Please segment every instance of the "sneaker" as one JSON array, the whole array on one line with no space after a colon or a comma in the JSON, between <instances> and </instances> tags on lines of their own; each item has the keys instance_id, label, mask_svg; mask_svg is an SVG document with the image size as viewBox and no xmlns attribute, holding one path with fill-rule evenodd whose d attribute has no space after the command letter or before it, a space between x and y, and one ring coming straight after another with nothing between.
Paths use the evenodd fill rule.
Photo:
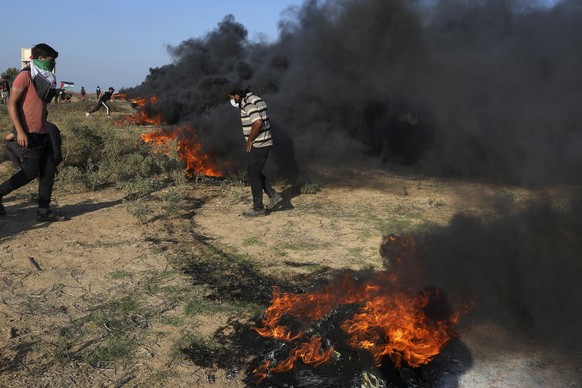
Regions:
<instances>
[{"instance_id":1,"label":"sneaker","mask_svg":"<svg viewBox=\"0 0 582 388\"><path fill-rule=\"evenodd\" d=\"M37 221L40 222L57 222L70 220L65 215L52 212L51 210L48 210L48 212L44 213L37 211L36 216Z\"/></svg>"},{"instance_id":2,"label":"sneaker","mask_svg":"<svg viewBox=\"0 0 582 388\"><path fill-rule=\"evenodd\" d=\"M242 215L246 217L259 217L264 216L266 215L266 211L263 207L263 209L253 209L255 208L251 209L251 210L243 212Z\"/></svg>"},{"instance_id":3,"label":"sneaker","mask_svg":"<svg viewBox=\"0 0 582 388\"><path fill-rule=\"evenodd\" d=\"M89 112L85 112L85 116L87 117L91 114Z\"/></svg>"},{"instance_id":4,"label":"sneaker","mask_svg":"<svg viewBox=\"0 0 582 388\"><path fill-rule=\"evenodd\" d=\"M271 211L282 204L283 199L281 195L275 192L270 198L269 204L267 206L267 210Z\"/></svg>"}]
</instances>

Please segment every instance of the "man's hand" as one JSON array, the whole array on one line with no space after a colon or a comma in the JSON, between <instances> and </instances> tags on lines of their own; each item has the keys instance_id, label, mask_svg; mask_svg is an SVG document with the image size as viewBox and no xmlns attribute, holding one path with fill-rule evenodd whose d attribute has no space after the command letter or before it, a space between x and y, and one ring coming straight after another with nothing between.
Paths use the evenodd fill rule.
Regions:
<instances>
[{"instance_id":1,"label":"man's hand","mask_svg":"<svg viewBox=\"0 0 582 388\"><path fill-rule=\"evenodd\" d=\"M262 127L263 123L263 122L260 118L252 123L251 131L247 139L246 144L246 152L249 153L252 151L253 145L253 141L259 136L261 127Z\"/></svg>"},{"instance_id":2,"label":"man's hand","mask_svg":"<svg viewBox=\"0 0 582 388\"><path fill-rule=\"evenodd\" d=\"M17 141L18 145L24 148L28 148L28 137L26 133L24 132L17 134Z\"/></svg>"},{"instance_id":3,"label":"man's hand","mask_svg":"<svg viewBox=\"0 0 582 388\"><path fill-rule=\"evenodd\" d=\"M23 128L22 123L20 119L19 108L18 110L19 103L24 96L24 91L19 88L12 87L11 91L11 95L8 104L8 110L9 116L14 126L17 131L17 144L25 148L29 147L28 146L28 137L26 133Z\"/></svg>"}]
</instances>

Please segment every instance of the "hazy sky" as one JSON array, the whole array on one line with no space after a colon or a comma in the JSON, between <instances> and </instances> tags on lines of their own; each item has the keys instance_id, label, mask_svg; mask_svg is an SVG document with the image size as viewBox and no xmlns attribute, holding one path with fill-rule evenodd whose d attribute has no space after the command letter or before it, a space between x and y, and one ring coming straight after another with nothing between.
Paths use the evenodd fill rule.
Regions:
<instances>
[{"instance_id":1,"label":"hazy sky","mask_svg":"<svg viewBox=\"0 0 582 388\"><path fill-rule=\"evenodd\" d=\"M30 47L38 43L48 43L60 53L57 62L57 81L75 82L74 92L84 85L88 93L93 93L98 84L102 89L112 86L117 89L139 85L146 78L150 68L162 66L171 62L166 46L176 46L186 39L201 37L216 28L226 15L233 14L236 20L247 28L251 40L267 39L274 40L278 37L277 25L287 8L301 5L304 0L255 0L251 1L221 0L204 1L198 0L103 0L99 1L73 0L41 1L29 0L25 2L9 1L2 4L2 30L4 34L0 40L0 74L10 67L20 68L21 47Z\"/></svg>"}]
</instances>

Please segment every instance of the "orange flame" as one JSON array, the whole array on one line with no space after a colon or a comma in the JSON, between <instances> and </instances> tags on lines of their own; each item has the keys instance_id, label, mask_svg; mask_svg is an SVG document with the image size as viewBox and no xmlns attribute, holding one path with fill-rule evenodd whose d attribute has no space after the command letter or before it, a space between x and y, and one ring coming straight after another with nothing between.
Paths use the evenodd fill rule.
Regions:
<instances>
[{"instance_id":1,"label":"orange flame","mask_svg":"<svg viewBox=\"0 0 582 388\"><path fill-rule=\"evenodd\" d=\"M218 177L223 175L211 162L208 156L202 153L201 146L197 139L197 136L193 128L189 126L184 126L173 129L163 129L141 135L141 139L146 143L156 146L159 153L168 154L172 151L170 143L175 139L178 139L177 144L177 153L180 160L186 164L186 170L189 175L200 174L207 176Z\"/></svg>"},{"instance_id":2,"label":"orange flame","mask_svg":"<svg viewBox=\"0 0 582 388\"><path fill-rule=\"evenodd\" d=\"M115 93L117 94L112 94L111 99L112 100L117 100L117 99L121 100L125 100L127 98L126 94L120 93Z\"/></svg>"},{"instance_id":3,"label":"orange flame","mask_svg":"<svg viewBox=\"0 0 582 388\"><path fill-rule=\"evenodd\" d=\"M288 358L270 369L271 360L261 365L253 371L253 375L259 382L266 377L267 377L269 372L280 373L292 370L296 361L300 360L305 364L312 365L315 367L324 364L330 360L334 353L333 346L326 350L322 350L321 337L315 335L309 338L308 342L304 342L299 345L292 348L288 357Z\"/></svg>"},{"instance_id":4,"label":"orange flame","mask_svg":"<svg viewBox=\"0 0 582 388\"><path fill-rule=\"evenodd\" d=\"M119 125L125 124L144 125L159 125L162 123L162 119L160 115L156 115L152 117L148 115L145 111L141 110L135 114L126 116L122 119L114 121ZM130 99L132 106L136 108L143 108L147 104L156 103L158 99L157 95L149 98L140 98Z\"/></svg>"},{"instance_id":5,"label":"orange flame","mask_svg":"<svg viewBox=\"0 0 582 388\"><path fill-rule=\"evenodd\" d=\"M277 373L291 370L295 361L315 360L312 365L317 366L329 361L333 353L333 347L322 351L320 337L306 335L305 331L312 322L320 319L341 305L362 305L352 317L341 324L341 328L348 337L348 345L355 349L361 349L370 352L379 366L383 356L389 356L397 368L405 361L413 368L431 361L455 334L451 327L459 320L457 314L446 321L435 322L426 316L423 309L429 302L432 295L427 292L418 295L407 291L395 290L395 275L387 271L378 273L370 280L357 284L348 271L339 282L325 287L321 292L301 294L281 294L279 288L274 288L272 303L266 310L261 327L254 329L262 336L293 343L297 340L301 345L295 346L288 358L272 368L270 361L259 366L253 373L259 382L271 372Z\"/></svg>"},{"instance_id":6,"label":"orange flame","mask_svg":"<svg viewBox=\"0 0 582 388\"><path fill-rule=\"evenodd\" d=\"M153 96L149 98L138 98L130 99L131 104L139 108L140 107L142 107L147 104L151 103L155 103L158 101L158 97L157 96Z\"/></svg>"},{"instance_id":7,"label":"orange flame","mask_svg":"<svg viewBox=\"0 0 582 388\"><path fill-rule=\"evenodd\" d=\"M383 356L389 356L396 367L400 367L403 360L413 368L429 362L442 348L451 338L453 334L446 322L434 322L427 317L422 309L429 301L429 295L423 295L412 297L403 293L399 292L388 296L378 296L367 302L363 308L351 319L343 323L341 327L350 338L348 342L352 347L369 351L379 366Z\"/></svg>"}]
</instances>

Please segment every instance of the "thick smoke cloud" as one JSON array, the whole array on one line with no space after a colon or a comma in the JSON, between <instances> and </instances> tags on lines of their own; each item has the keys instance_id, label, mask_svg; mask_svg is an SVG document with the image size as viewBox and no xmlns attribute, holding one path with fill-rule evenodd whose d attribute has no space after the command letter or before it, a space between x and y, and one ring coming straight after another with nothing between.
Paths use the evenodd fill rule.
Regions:
<instances>
[{"instance_id":1,"label":"thick smoke cloud","mask_svg":"<svg viewBox=\"0 0 582 388\"><path fill-rule=\"evenodd\" d=\"M551 9L531 8L531 2L499 1L483 2L442 1L435 6L425 32L428 38L430 64L417 80L440 134L434 155L441 165L454 171L508 179L524 183L571 179L579 181L576 172L580 166L579 150L581 146L580 110L575 108L582 94L581 79L577 70L582 59L571 37L581 33L582 5L579 1L565 1Z\"/></svg>"},{"instance_id":2,"label":"thick smoke cloud","mask_svg":"<svg viewBox=\"0 0 582 388\"><path fill-rule=\"evenodd\" d=\"M319 165L378 165L382 163L405 163L420 173L480 178L511 184L580 183L582 163L582 54L577 37L582 36L582 1L564 0L549 8L533 0L312 0L289 12L281 23L277 42L250 42L245 28L229 15L207 36L189 39L170 49L174 63L153 70L142 85L126 92L131 96L159 96L159 103L149 108L161 114L169 124L190 123L196 128L205 151L225 166L236 167L242 160L243 143L238 114L228 103L226 95L230 82L243 82L268 102L278 148L272 153L284 168L295 158L301 171ZM434 231L428 243L427 271L435 285L476 298L479 313L511 327L519 327L542 338L582 346L576 338L582 319L578 301L582 274L580 236L582 213L582 201L576 199L561 210L543 202L523 211L499 210L503 217L490 223L458 215L449 226Z\"/></svg>"},{"instance_id":3,"label":"thick smoke cloud","mask_svg":"<svg viewBox=\"0 0 582 388\"><path fill-rule=\"evenodd\" d=\"M582 347L580 332L582 325L582 309L578 298L582 293L582 262L581 257L582 245L578 236L581 229L582 196L563 207L556 207L542 201L524 210L504 211L504 216L490 222L463 215L457 215L447 227L435 228L425 241L427 247L424 266L426 277L425 281L446 290L447 294L458 303L469 301L474 304L469 316L462 319L471 322L494 322L514 332L525 334L537 343L564 349L580 351Z\"/></svg>"},{"instance_id":4,"label":"thick smoke cloud","mask_svg":"<svg viewBox=\"0 0 582 388\"><path fill-rule=\"evenodd\" d=\"M149 108L159 112L169 124L190 122L200 131L204 150L219 160L235 166L242 149L236 114L226 103L226 92L231 81L239 81L264 97L269 104L274 127L283 139L282 148L291 146L301 168L314 164L351 164L389 162L410 164L425 173L479 176L521 183L541 183L553 181L578 181L582 158L579 151L582 145L579 102L582 98L582 57L575 37L582 34L582 5L578 0L563 1L549 9L531 0L443 0L437 1L365 0L311 1L290 11L280 23L280 35L275 43L248 41L246 28L228 16L204 37L192 38L169 50L173 57L173 64L153 69L141 85L128 91L131 96L159 96L159 104Z\"/></svg>"}]
</instances>

